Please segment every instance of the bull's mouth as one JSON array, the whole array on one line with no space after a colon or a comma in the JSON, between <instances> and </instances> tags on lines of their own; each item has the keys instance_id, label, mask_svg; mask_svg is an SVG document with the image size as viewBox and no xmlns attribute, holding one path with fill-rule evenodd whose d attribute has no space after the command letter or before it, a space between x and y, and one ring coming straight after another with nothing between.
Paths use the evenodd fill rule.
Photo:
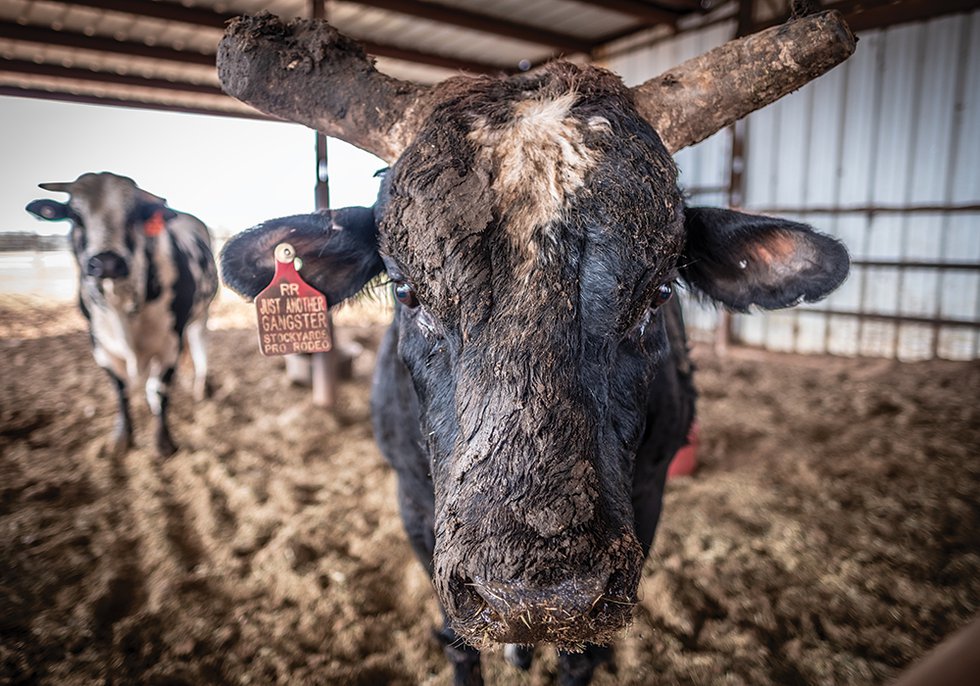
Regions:
<instances>
[{"instance_id":1,"label":"bull's mouth","mask_svg":"<svg viewBox=\"0 0 980 686\"><path fill-rule=\"evenodd\" d=\"M631 621L633 608L637 601L635 593L636 583L628 583L627 576L616 573L611 579L599 583L574 580L532 589L505 582L492 582L476 579L467 581L458 606L464 616L453 618L453 628L468 643L477 647L486 647L494 643L530 644L550 643L562 650L573 652L580 651L586 643L601 645L611 642Z\"/></svg>"}]
</instances>

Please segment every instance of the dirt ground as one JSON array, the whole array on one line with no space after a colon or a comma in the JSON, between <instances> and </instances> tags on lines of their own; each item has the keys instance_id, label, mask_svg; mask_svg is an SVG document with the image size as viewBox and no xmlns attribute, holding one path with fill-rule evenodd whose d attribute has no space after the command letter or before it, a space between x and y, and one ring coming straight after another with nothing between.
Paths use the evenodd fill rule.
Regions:
<instances>
[{"instance_id":1,"label":"dirt ground","mask_svg":"<svg viewBox=\"0 0 980 686\"><path fill-rule=\"evenodd\" d=\"M344 337L365 346L332 414L312 407L309 391L285 385L280 360L260 358L248 310L239 304L220 303L211 339L214 398L195 406L183 384L172 399L174 436L183 449L166 462L153 457L146 404L136 403L137 448L120 460L102 456L101 445L114 423L111 387L92 359L81 316L72 308L5 297L0 309L0 684L449 684L451 675L430 632L439 615L428 580L410 553L396 513L393 478L372 441L367 392L380 326L344 326ZM737 351L724 360L698 349L702 449L698 474L671 481L654 553L646 566L635 622L617 645L618 675L602 671L596 684L881 684L980 611L980 364L935 362L911 364ZM488 681L499 684L553 684L555 656L545 648L528 676L506 665L499 651L484 658Z\"/></svg>"}]
</instances>

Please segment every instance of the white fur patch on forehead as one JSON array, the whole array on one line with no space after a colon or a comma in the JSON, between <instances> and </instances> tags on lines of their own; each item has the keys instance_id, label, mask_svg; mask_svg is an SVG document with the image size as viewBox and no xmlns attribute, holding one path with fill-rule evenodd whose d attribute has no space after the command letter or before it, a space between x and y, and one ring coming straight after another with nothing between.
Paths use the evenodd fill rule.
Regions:
<instances>
[{"instance_id":1,"label":"white fur patch on forehead","mask_svg":"<svg viewBox=\"0 0 980 686\"><path fill-rule=\"evenodd\" d=\"M72 203L81 209L83 208L94 213L110 212L115 213L123 212L134 204L139 191L135 183L129 178L106 173L83 175L73 183L70 191Z\"/></svg>"},{"instance_id":2,"label":"white fur patch on forehead","mask_svg":"<svg viewBox=\"0 0 980 686\"><path fill-rule=\"evenodd\" d=\"M511 118L505 125L490 125L484 118L478 118L467 137L478 146L478 155L490 163L493 174L493 186L499 211L509 235L517 248L529 258L542 248L534 243L535 231L558 220L574 195L583 184L587 173L595 164L594 153L582 142L581 121L569 115L578 95L573 90L556 96L536 95L514 103Z\"/></svg>"},{"instance_id":3,"label":"white fur patch on forehead","mask_svg":"<svg viewBox=\"0 0 980 686\"><path fill-rule=\"evenodd\" d=\"M140 191L131 179L107 173L83 175L72 184L70 192L70 204L83 219L91 252L106 250L122 251L128 215L135 205Z\"/></svg>"}]
</instances>

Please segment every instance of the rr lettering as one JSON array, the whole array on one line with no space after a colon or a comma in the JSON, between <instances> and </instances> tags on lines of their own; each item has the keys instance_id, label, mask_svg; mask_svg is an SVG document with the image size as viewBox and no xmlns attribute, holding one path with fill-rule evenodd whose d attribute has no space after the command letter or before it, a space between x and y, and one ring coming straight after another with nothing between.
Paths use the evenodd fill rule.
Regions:
<instances>
[{"instance_id":1,"label":"rr lettering","mask_svg":"<svg viewBox=\"0 0 980 686\"><path fill-rule=\"evenodd\" d=\"M280 295L299 295L299 285L295 283L280 283Z\"/></svg>"}]
</instances>

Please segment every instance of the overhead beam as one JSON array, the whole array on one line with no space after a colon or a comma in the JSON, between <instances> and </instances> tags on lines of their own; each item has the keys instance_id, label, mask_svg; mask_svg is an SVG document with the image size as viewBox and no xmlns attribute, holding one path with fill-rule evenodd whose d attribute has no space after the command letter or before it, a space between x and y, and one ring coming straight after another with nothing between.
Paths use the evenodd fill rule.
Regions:
<instances>
[{"instance_id":1,"label":"overhead beam","mask_svg":"<svg viewBox=\"0 0 980 686\"><path fill-rule=\"evenodd\" d=\"M377 8L536 44L549 46L565 52L589 52L593 46L592 41L574 36L459 8L417 0L348 0L357 4ZM239 13L219 12L200 7L189 7L170 0L52 0L59 2L103 10L150 17L165 20L221 29L231 19Z\"/></svg>"},{"instance_id":2,"label":"overhead beam","mask_svg":"<svg viewBox=\"0 0 980 686\"><path fill-rule=\"evenodd\" d=\"M233 110L176 104L129 100L122 98L76 93L64 90L33 88L8 85L0 85L0 96L22 97L36 99L141 109L220 116L286 123L279 119L255 111Z\"/></svg>"},{"instance_id":3,"label":"overhead beam","mask_svg":"<svg viewBox=\"0 0 980 686\"><path fill-rule=\"evenodd\" d=\"M53 0L61 3L83 6L101 10L118 12L133 15L139 15L169 21L178 22L223 29L226 22L236 17L239 13L219 12L201 7L187 6L167 0L154 1L150 0Z\"/></svg>"},{"instance_id":4,"label":"overhead beam","mask_svg":"<svg viewBox=\"0 0 980 686\"><path fill-rule=\"evenodd\" d=\"M143 57L187 64L194 64L215 67L215 55L174 49L166 46L152 46L136 41L122 41L108 37L65 31L58 31L44 27L0 21L0 38L131 56ZM516 70L478 61L450 57L370 42L362 41L365 50L372 55L455 70L468 71L474 73L493 74Z\"/></svg>"},{"instance_id":5,"label":"overhead beam","mask_svg":"<svg viewBox=\"0 0 980 686\"><path fill-rule=\"evenodd\" d=\"M576 53L589 53L593 47L592 41L567 34L459 8L431 2L423 2L419 0L347 0L353 3L399 13L451 25L540 45L546 45L565 52Z\"/></svg>"},{"instance_id":6,"label":"overhead beam","mask_svg":"<svg viewBox=\"0 0 980 686\"><path fill-rule=\"evenodd\" d=\"M214 67L215 63L215 55L189 51L185 51L163 46L151 46L141 42L117 40L109 37L64 31L57 31L46 27L18 24L14 22L0 21L0 38L30 42L79 49L83 49L122 55L142 57L186 64L195 64Z\"/></svg>"},{"instance_id":7,"label":"overhead beam","mask_svg":"<svg viewBox=\"0 0 980 686\"><path fill-rule=\"evenodd\" d=\"M368 54L378 57L383 57L455 70L460 70L480 74L496 74L517 71L517 65L510 68L484 62L421 52L386 44L380 44L365 40L357 39L359 43Z\"/></svg>"},{"instance_id":8,"label":"overhead beam","mask_svg":"<svg viewBox=\"0 0 980 686\"><path fill-rule=\"evenodd\" d=\"M0 72L52 77L93 83L119 85L188 93L214 95L227 97L219 87L214 85L177 81L95 70L24 60L0 58Z\"/></svg>"},{"instance_id":9,"label":"overhead beam","mask_svg":"<svg viewBox=\"0 0 980 686\"><path fill-rule=\"evenodd\" d=\"M657 6L636 0L576 0L582 3L633 17L649 25L662 24L675 24L678 18L690 12L680 9L675 9Z\"/></svg>"},{"instance_id":10,"label":"overhead beam","mask_svg":"<svg viewBox=\"0 0 980 686\"><path fill-rule=\"evenodd\" d=\"M972 11L976 9L976 0L843 0L822 5L820 9L833 9L840 12L854 31L861 31L928 19L954 13ZM787 13L751 26L754 32L785 22L790 17Z\"/></svg>"}]
</instances>

